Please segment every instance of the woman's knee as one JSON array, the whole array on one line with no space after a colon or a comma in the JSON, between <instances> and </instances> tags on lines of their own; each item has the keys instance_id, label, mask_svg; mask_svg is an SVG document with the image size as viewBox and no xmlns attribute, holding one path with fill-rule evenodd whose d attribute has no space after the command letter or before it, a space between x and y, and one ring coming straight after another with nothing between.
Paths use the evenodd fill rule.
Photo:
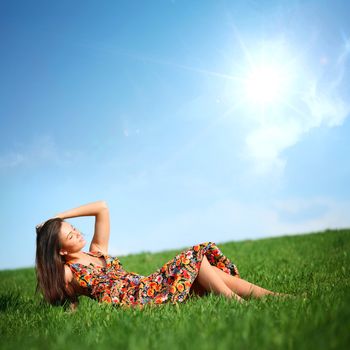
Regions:
<instances>
[{"instance_id":1,"label":"woman's knee","mask_svg":"<svg viewBox=\"0 0 350 350\"><path fill-rule=\"evenodd\" d=\"M214 291L214 293L226 294L228 295L232 293L232 292L217 274L214 270L213 268L208 261L206 257L203 257L202 261L198 275L198 281L200 285L208 291Z\"/></svg>"}]
</instances>

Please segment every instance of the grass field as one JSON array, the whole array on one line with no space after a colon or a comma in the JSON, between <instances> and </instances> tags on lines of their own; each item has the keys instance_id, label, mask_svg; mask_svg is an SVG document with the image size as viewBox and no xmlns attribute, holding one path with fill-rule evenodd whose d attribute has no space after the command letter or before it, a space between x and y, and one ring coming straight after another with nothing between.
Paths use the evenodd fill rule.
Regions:
<instances>
[{"instance_id":1,"label":"grass field","mask_svg":"<svg viewBox=\"0 0 350 350\"><path fill-rule=\"evenodd\" d=\"M102 305L86 297L81 297L78 311L74 313L65 312L61 307L41 306L38 297L34 298L35 278L34 268L0 271L0 349L7 349L158 349L348 349L350 345L350 230L343 229L300 235L237 242L221 243L211 239L238 267L242 278L271 290L293 294L298 297L285 300L269 296L259 299L249 300L245 305L211 294L201 298L195 297L179 305L166 304L156 308L132 309L123 310L107 305ZM152 273L182 250L178 249L160 253L131 255L119 258L125 269L145 275Z\"/></svg>"}]
</instances>

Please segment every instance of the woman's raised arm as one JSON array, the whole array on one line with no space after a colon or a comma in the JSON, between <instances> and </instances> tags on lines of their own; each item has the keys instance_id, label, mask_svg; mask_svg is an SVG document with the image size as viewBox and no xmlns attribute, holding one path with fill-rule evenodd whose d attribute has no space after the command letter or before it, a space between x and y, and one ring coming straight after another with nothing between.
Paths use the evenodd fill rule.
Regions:
<instances>
[{"instance_id":1,"label":"woman's raised arm","mask_svg":"<svg viewBox=\"0 0 350 350\"><path fill-rule=\"evenodd\" d=\"M59 217L63 219L78 217L83 216L96 216L102 211L107 208L108 208L107 203L104 201L97 201L95 202L90 203L68 210L63 212L56 215L55 216L55 217Z\"/></svg>"},{"instance_id":2,"label":"woman's raised arm","mask_svg":"<svg viewBox=\"0 0 350 350\"><path fill-rule=\"evenodd\" d=\"M89 203L60 213L54 216L57 218L58 217L62 219L72 218L84 216L95 216L95 222L94 233L92 241L89 250L92 251L99 251L105 254L108 254L108 248L110 233L110 224L109 209L105 201L97 201L95 202ZM42 223L36 226L37 232L44 224L47 220Z\"/></svg>"},{"instance_id":3,"label":"woman's raised arm","mask_svg":"<svg viewBox=\"0 0 350 350\"><path fill-rule=\"evenodd\" d=\"M76 217L81 216L95 216L95 221L94 234L90 246L89 251L99 251L104 254L108 254L108 248L110 233L110 224L109 209L105 201L98 201L96 202L90 203L68 210L56 215L56 217L59 217L63 219Z\"/></svg>"}]
</instances>

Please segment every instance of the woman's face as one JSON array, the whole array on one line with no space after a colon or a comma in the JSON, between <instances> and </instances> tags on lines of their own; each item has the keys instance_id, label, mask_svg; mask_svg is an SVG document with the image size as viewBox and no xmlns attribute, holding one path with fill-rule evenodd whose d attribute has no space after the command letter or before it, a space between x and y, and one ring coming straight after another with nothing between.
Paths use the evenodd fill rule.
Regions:
<instances>
[{"instance_id":1,"label":"woman's face","mask_svg":"<svg viewBox=\"0 0 350 350\"><path fill-rule=\"evenodd\" d=\"M67 222L63 221L61 225L61 229L59 234L59 238L61 246L60 252L64 254L69 253L67 254L78 252L85 246L86 242L80 231L75 228L74 226Z\"/></svg>"}]
</instances>

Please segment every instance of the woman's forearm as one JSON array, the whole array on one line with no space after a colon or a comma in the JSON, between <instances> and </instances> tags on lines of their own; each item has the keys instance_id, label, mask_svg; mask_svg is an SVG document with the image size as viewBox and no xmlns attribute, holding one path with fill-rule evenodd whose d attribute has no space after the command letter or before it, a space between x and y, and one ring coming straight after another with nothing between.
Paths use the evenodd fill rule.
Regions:
<instances>
[{"instance_id":1,"label":"woman's forearm","mask_svg":"<svg viewBox=\"0 0 350 350\"><path fill-rule=\"evenodd\" d=\"M107 203L104 201L97 201L95 202L90 203L74 208L73 208L58 214L54 217L59 217L63 219L84 216L95 216L101 212L101 210L108 208Z\"/></svg>"}]
</instances>

